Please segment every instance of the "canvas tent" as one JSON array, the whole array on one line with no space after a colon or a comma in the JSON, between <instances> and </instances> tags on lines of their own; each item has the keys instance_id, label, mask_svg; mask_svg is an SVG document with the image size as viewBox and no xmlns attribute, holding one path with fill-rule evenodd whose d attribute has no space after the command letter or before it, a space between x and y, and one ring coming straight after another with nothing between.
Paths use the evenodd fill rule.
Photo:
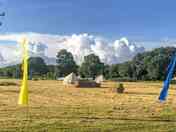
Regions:
<instances>
[{"instance_id":1,"label":"canvas tent","mask_svg":"<svg viewBox=\"0 0 176 132\"><path fill-rule=\"evenodd\" d=\"M78 79L76 75L77 74L72 73L70 74L64 78L63 83L64 85L73 84L77 84L78 83Z\"/></svg>"},{"instance_id":2,"label":"canvas tent","mask_svg":"<svg viewBox=\"0 0 176 132\"><path fill-rule=\"evenodd\" d=\"M104 81L104 76L102 75L100 75L96 77L95 82L100 84L101 83Z\"/></svg>"}]
</instances>

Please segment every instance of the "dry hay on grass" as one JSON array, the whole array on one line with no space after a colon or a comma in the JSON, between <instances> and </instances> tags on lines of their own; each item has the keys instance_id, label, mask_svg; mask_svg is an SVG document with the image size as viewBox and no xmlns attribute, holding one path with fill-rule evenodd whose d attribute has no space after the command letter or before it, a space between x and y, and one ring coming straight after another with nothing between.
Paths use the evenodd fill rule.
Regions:
<instances>
[{"instance_id":1,"label":"dry hay on grass","mask_svg":"<svg viewBox=\"0 0 176 132\"><path fill-rule=\"evenodd\" d=\"M0 81L0 86L18 86L19 84L15 82L6 81L2 81L1 83Z\"/></svg>"},{"instance_id":2,"label":"dry hay on grass","mask_svg":"<svg viewBox=\"0 0 176 132\"><path fill-rule=\"evenodd\" d=\"M17 86L19 84L12 82L0 82L0 86Z\"/></svg>"},{"instance_id":3,"label":"dry hay on grass","mask_svg":"<svg viewBox=\"0 0 176 132\"><path fill-rule=\"evenodd\" d=\"M96 88L92 89L88 88L80 89L71 88L67 89L62 83L57 81L40 80L38 81L29 81L30 97L30 102L29 106L27 110L25 108L17 106L18 93L14 92L7 92L3 93L4 90L9 89L18 90L19 88L15 86L3 87L0 90L0 118L1 116L0 125L0 131L28 131L25 129L29 128L30 131L38 132L39 131L49 131L53 132L58 131L77 131L81 132L88 131L108 131L115 132L122 131L129 132L142 131L146 132L151 131L155 132L158 131L173 131L176 129L175 118L175 102L176 94L175 85L171 85L171 88L169 92L168 101L164 104L159 103L158 96L162 86L161 82L154 83L142 82L132 83L124 82L125 94L118 94L109 92L109 90L115 86L116 82L109 82L103 83L104 88Z\"/></svg>"},{"instance_id":4,"label":"dry hay on grass","mask_svg":"<svg viewBox=\"0 0 176 132\"><path fill-rule=\"evenodd\" d=\"M63 87L66 88L77 88L77 84L64 84Z\"/></svg>"}]
</instances>

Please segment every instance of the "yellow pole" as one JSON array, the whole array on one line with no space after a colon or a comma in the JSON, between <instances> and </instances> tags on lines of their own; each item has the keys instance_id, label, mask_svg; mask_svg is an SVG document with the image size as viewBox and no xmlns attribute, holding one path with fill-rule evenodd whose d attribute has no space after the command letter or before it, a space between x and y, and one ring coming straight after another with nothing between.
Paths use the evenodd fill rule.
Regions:
<instances>
[{"instance_id":1,"label":"yellow pole","mask_svg":"<svg viewBox=\"0 0 176 132\"><path fill-rule=\"evenodd\" d=\"M23 50L23 61L22 65L23 77L22 84L20 90L19 98L18 103L20 105L28 105L28 41L25 39L23 39L22 42L20 42L22 46Z\"/></svg>"}]
</instances>

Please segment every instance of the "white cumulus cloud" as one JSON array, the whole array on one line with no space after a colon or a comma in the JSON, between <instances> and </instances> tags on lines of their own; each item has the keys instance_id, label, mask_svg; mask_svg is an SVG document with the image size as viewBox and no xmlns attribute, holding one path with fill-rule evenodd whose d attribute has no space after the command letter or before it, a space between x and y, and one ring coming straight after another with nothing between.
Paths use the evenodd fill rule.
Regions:
<instances>
[{"instance_id":1,"label":"white cumulus cloud","mask_svg":"<svg viewBox=\"0 0 176 132\"><path fill-rule=\"evenodd\" d=\"M65 49L72 53L76 62L79 64L81 64L85 56L89 54L93 53L99 56L102 62L106 63L107 64L112 64L119 63L130 60L131 59L138 53L144 52L144 47L139 46L134 43L129 42L127 38L122 38L113 42L110 42L104 38L101 38L97 36L86 34L75 34L68 36L54 35L50 34L28 33L21 33L19 34L8 34L0 35L0 41L14 41L18 43L21 38L25 36L29 39L30 43L30 54L35 56L50 57L55 57L58 51L62 49ZM8 45L8 46L1 44L0 47L0 55L1 53L0 59L4 58L2 59L9 63L12 62L19 62L21 57L21 53L20 46L18 45Z\"/></svg>"}]
</instances>

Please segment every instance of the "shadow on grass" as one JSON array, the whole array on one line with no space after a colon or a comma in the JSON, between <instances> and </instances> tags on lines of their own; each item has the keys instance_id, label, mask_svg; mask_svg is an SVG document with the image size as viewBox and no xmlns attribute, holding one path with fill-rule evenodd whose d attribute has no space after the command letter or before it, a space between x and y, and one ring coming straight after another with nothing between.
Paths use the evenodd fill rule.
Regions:
<instances>
[{"instance_id":1,"label":"shadow on grass","mask_svg":"<svg viewBox=\"0 0 176 132\"><path fill-rule=\"evenodd\" d=\"M158 95L158 93L152 93L140 92L124 92L124 94L128 94L131 95L129 94L136 95Z\"/></svg>"},{"instance_id":2,"label":"shadow on grass","mask_svg":"<svg viewBox=\"0 0 176 132\"><path fill-rule=\"evenodd\" d=\"M162 119L154 117L152 118L145 119L131 118L121 118L109 117L105 118L91 117L79 117L82 118L90 120L112 120L117 121L115 120L124 121L129 121L142 122L140 121L145 122L153 122L151 121L156 122L171 122L176 123L176 119Z\"/></svg>"},{"instance_id":3,"label":"shadow on grass","mask_svg":"<svg viewBox=\"0 0 176 132\"><path fill-rule=\"evenodd\" d=\"M19 90L7 89L6 90L4 89L2 90L0 90L0 93L19 93L21 91ZM30 91L28 92L30 93L34 93L36 92Z\"/></svg>"},{"instance_id":4,"label":"shadow on grass","mask_svg":"<svg viewBox=\"0 0 176 132\"><path fill-rule=\"evenodd\" d=\"M127 121L142 122L165 122L176 123L176 119L170 119L166 118L166 119L158 117L150 117L143 119L145 118L133 118L117 117L97 117L81 116L76 117L70 116L49 116L51 117L45 116L47 117L43 116L41 117L46 118L51 119L55 118L56 119L73 120L77 119L79 120L81 119L82 121L82 119L87 121L91 120L98 121L102 121L100 120L105 121L105 120L120 121ZM35 117L32 117L37 119L40 118L40 116L36 116L35 114Z\"/></svg>"}]
</instances>

